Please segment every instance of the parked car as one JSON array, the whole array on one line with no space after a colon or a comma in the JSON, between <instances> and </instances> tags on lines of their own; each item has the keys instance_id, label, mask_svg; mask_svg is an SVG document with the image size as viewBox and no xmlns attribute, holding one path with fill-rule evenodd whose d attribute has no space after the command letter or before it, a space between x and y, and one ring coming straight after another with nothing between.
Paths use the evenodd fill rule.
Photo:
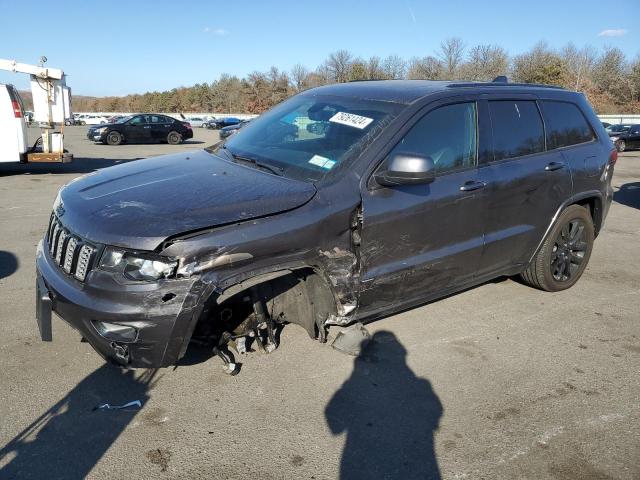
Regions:
<instances>
[{"instance_id":1,"label":"parked car","mask_svg":"<svg viewBox=\"0 0 640 480\"><path fill-rule=\"evenodd\" d=\"M125 115L115 115L108 118L108 123L115 123L125 117Z\"/></svg>"},{"instance_id":2,"label":"parked car","mask_svg":"<svg viewBox=\"0 0 640 480\"><path fill-rule=\"evenodd\" d=\"M108 123L108 119L104 116L91 114L84 114L79 117L79 124L83 126L86 125L95 125L104 124Z\"/></svg>"},{"instance_id":3,"label":"parked car","mask_svg":"<svg viewBox=\"0 0 640 480\"><path fill-rule=\"evenodd\" d=\"M87 139L110 145L119 145L123 143L152 143L165 142L175 145L193 137L193 132L190 124L165 115L155 114L140 114L122 118L116 123L92 127L87 131Z\"/></svg>"},{"instance_id":4,"label":"parked car","mask_svg":"<svg viewBox=\"0 0 640 480\"><path fill-rule=\"evenodd\" d=\"M191 125L192 127L197 128L206 128L206 123L207 125L208 119L205 117L192 117L187 119L187 120Z\"/></svg>"},{"instance_id":5,"label":"parked car","mask_svg":"<svg viewBox=\"0 0 640 480\"><path fill-rule=\"evenodd\" d=\"M623 152L628 149L640 148L640 124L620 124L616 125L613 125L607 129L610 139L614 144L618 152Z\"/></svg>"},{"instance_id":6,"label":"parked car","mask_svg":"<svg viewBox=\"0 0 640 480\"><path fill-rule=\"evenodd\" d=\"M240 123L233 125L221 128L219 133L220 139L225 139L232 135L236 133L250 121L251 120L242 120Z\"/></svg>"},{"instance_id":7,"label":"parked car","mask_svg":"<svg viewBox=\"0 0 640 480\"><path fill-rule=\"evenodd\" d=\"M553 292L574 286L584 271L612 200L611 180L617 153L583 94L552 87L499 83L465 83L418 81L374 81L337 84L307 90L285 101L245 126L243 132L204 150L183 152L102 169L68 183L57 195L47 230L37 249L37 310L42 339L51 340L51 310L77 329L102 356L129 367L162 367L174 364L184 355L191 338L209 342L232 374L238 370L227 346L232 339L241 352L250 341L268 352L277 346L276 325L290 323L302 326L311 338L326 341L328 326L370 321L502 276L520 275L532 287Z\"/></svg>"},{"instance_id":8,"label":"parked car","mask_svg":"<svg viewBox=\"0 0 640 480\"><path fill-rule=\"evenodd\" d=\"M241 119L234 117L227 117L223 118L215 118L208 121L205 128L214 129L220 129L225 127L239 124L241 121Z\"/></svg>"}]
</instances>

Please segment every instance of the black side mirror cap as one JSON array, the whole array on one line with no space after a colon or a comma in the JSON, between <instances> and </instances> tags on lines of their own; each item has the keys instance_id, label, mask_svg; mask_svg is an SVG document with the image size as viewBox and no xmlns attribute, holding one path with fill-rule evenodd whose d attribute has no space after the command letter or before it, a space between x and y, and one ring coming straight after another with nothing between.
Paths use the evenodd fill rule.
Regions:
<instances>
[{"instance_id":1,"label":"black side mirror cap","mask_svg":"<svg viewBox=\"0 0 640 480\"><path fill-rule=\"evenodd\" d=\"M387 160L383 166L374 176L375 179L378 184L389 187L401 185L429 184L435 179L435 166L431 157L410 153L397 153Z\"/></svg>"}]
</instances>

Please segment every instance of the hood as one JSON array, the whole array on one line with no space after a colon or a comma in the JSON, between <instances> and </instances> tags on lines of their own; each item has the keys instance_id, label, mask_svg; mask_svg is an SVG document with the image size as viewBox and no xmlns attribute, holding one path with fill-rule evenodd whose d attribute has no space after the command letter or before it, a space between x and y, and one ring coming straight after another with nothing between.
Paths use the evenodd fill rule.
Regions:
<instances>
[{"instance_id":1,"label":"hood","mask_svg":"<svg viewBox=\"0 0 640 480\"><path fill-rule=\"evenodd\" d=\"M317 193L313 184L278 176L255 168L234 163L202 150L139 160L112 167L78 178L62 189L56 211L62 223L74 233L97 243L144 250L153 250L166 238L183 233L275 214L296 208L309 201Z\"/></svg>"}]
</instances>

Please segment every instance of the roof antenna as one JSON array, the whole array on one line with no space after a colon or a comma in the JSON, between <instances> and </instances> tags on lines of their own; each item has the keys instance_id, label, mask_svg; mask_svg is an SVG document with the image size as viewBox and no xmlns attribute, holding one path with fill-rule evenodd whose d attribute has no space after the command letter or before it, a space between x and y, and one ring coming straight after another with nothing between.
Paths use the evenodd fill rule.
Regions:
<instances>
[{"instance_id":1,"label":"roof antenna","mask_svg":"<svg viewBox=\"0 0 640 480\"><path fill-rule=\"evenodd\" d=\"M501 75L496 77L495 77L492 82L495 83L508 83L508 79L507 76Z\"/></svg>"}]
</instances>

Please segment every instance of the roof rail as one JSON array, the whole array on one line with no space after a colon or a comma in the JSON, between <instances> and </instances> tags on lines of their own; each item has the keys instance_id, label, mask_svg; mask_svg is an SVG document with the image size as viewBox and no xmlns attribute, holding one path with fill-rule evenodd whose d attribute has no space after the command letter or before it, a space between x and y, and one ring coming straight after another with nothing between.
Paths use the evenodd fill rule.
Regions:
<instances>
[{"instance_id":1,"label":"roof rail","mask_svg":"<svg viewBox=\"0 0 640 480\"><path fill-rule=\"evenodd\" d=\"M541 88L554 89L565 90L564 87L559 86L542 84L530 83L506 83L498 80L498 81L495 80L491 82L476 82L472 81L468 82L463 82L451 83L446 86L449 88L482 87L522 87Z\"/></svg>"}]
</instances>

